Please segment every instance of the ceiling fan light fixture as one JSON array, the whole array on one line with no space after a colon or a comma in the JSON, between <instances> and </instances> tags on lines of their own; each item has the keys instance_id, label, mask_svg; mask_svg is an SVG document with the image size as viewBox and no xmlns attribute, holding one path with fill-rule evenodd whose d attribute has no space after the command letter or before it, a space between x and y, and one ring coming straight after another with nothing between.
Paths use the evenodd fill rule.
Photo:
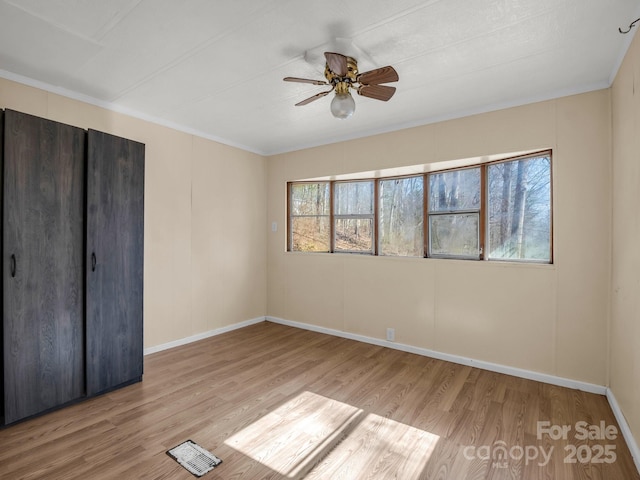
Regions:
<instances>
[{"instance_id":1,"label":"ceiling fan light fixture","mask_svg":"<svg viewBox=\"0 0 640 480\"><path fill-rule=\"evenodd\" d=\"M341 119L346 119L352 116L355 111L355 101L351 95L348 91L345 93L336 93L332 101L330 106L331 112L334 117Z\"/></svg>"},{"instance_id":2,"label":"ceiling fan light fixture","mask_svg":"<svg viewBox=\"0 0 640 480\"><path fill-rule=\"evenodd\" d=\"M381 67L359 74L357 62L354 58L337 53L325 52L326 63L324 72L326 81L294 77L284 77L284 81L331 86L330 90L318 93L295 104L297 106L306 105L327 95L332 92L336 92L329 108L335 118L346 119L351 117L355 111L355 102L349 90L353 89L360 95L382 101L387 101L394 95L396 88L381 84L399 81L398 74L392 66Z\"/></svg>"}]
</instances>

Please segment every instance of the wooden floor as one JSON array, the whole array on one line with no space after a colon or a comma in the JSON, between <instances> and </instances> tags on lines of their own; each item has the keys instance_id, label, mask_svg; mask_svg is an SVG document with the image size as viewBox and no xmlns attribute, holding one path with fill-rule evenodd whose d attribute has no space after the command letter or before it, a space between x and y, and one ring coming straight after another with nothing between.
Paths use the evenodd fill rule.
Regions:
<instances>
[{"instance_id":1,"label":"wooden floor","mask_svg":"<svg viewBox=\"0 0 640 480\"><path fill-rule=\"evenodd\" d=\"M397 479L402 480L425 479L585 479L627 480L640 479L623 438L583 440L579 422L619 429L605 397L535 382L371 345L266 322L146 357L144 381L98 398L0 430L0 479L163 479L195 479L164 452L189 438L222 458L224 462L203 479ZM568 425L567 440L554 440L537 422L559 429Z\"/></svg>"}]
</instances>

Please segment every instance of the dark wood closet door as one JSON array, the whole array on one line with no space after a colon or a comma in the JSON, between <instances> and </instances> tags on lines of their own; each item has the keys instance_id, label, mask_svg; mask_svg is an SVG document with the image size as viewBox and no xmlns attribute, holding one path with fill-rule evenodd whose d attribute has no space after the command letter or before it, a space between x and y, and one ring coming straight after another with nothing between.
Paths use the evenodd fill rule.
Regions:
<instances>
[{"instance_id":1,"label":"dark wood closet door","mask_svg":"<svg viewBox=\"0 0 640 480\"><path fill-rule=\"evenodd\" d=\"M4 169L3 294L4 320L4 373L5 423L10 423L84 396L83 262L84 216L85 132L81 129L13 111L7 110L5 115Z\"/></svg>"},{"instance_id":2,"label":"dark wood closet door","mask_svg":"<svg viewBox=\"0 0 640 480\"><path fill-rule=\"evenodd\" d=\"M111 389L119 385L141 380L143 366L143 245L144 223L144 144L95 131L88 130L87 232L87 294L86 298L87 372L87 394L91 395Z\"/></svg>"}]
</instances>

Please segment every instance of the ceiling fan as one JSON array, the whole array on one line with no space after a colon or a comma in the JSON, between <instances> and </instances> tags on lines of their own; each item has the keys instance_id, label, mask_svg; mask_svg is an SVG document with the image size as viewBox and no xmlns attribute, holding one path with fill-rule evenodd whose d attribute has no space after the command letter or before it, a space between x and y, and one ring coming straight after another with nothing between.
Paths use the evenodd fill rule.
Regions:
<instances>
[{"instance_id":1,"label":"ceiling fan","mask_svg":"<svg viewBox=\"0 0 640 480\"><path fill-rule=\"evenodd\" d=\"M389 65L362 73L358 73L357 61L352 57L330 52L325 52L326 64L324 73L326 80L316 80L293 77L285 77L283 81L306 83L317 85L330 85L331 89L317 94L297 103L296 106L306 105L327 95L335 90L335 96L331 103L331 111L334 116L341 119L349 118L355 112L355 102L349 91L351 87L360 95L382 101L388 101L394 94L397 88L381 84L399 81L397 71Z\"/></svg>"}]
</instances>

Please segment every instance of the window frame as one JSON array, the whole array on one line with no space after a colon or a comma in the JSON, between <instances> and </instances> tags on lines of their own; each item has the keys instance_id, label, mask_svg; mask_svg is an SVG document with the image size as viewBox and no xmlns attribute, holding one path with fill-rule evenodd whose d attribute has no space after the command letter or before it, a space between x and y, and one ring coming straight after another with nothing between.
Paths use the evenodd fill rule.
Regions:
<instances>
[{"instance_id":1,"label":"window frame","mask_svg":"<svg viewBox=\"0 0 640 480\"><path fill-rule=\"evenodd\" d=\"M376 206L375 210L376 218L376 233L377 237L376 244L376 255L380 256L396 258L398 257L405 258L426 258L425 251L426 253L427 240L425 239L426 231L425 223L426 219L426 207L428 199L427 196L426 173L418 173L416 174L399 175L386 177L380 177L375 179L376 187L376 198L375 196ZM381 250L380 245L380 215L379 211L380 205L380 183L383 181L389 181L411 179L413 178L422 178L423 187L422 192L422 222L423 242L422 255L392 255L380 253Z\"/></svg>"},{"instance_id":2,"label":"window frame","mask_svg":"<svg viewBox=\"0 0 640 480\"><path fill-rule=\"evenodd\" d=\"M552 148L474 164L425 172L372 178L368 177L340 180L308 180L287 182L287 251L298 253L340 253L392 257L445 259L502 262L524 264L553 265L555 261L554 250L554 165ZM488 170L491 165L525 160L540 157L549 157L549 260L505 258L489 258L485 247L489 245L489 220L488 215L489 179ZM380 182L383 181L422 177L423 185L422 213L423 217L423 256L406 255L388 255L380 254L379 236L380 222ZM293 250L293 236L292 219L301 215L292 215L291 203L293 190L292 186L299 184L329 184L329 215L306 215L306 217L329 217L329 250L304 252L299 250ZM430 212L430 175L470 169L480 168L480 204L478 209L471 209ZM431 250L431 238L430 217L446 215L478 214L478 242L479 256L440 254L433 254ZM335 214L335 185L343 183L357 183L360 182L373 182L373 214ZM370 250L336 250L336 222L340 219L370 219L372 231L372 246Z\"/></svg>"},{"instance_id":3,"label":"window frame","mask_svg":"<svg viewBox=\"0 0 640 480\"><path fill-rule=\"evenodd\" d=\"M480 164L446 169L429 172L424 175L424 183L426 202L427 206L425 212L426 222L424 235L429 237L425 239L425 258L451 259L474 260L483 260L484 250L484 237L483 235L484 223L483 217L486 211L483 204L485 200L483 186L486 173L486 164ZM431 191L430 176L434 175L472 169L479 169L480 175L480 183L479 187L480 201L480 206L476 209L465 209L441 211L431 211L430 199L431 195ZM460 215L468 215L471 214L478 214L478 255L433 254L431 244L432 231L430 221L431 216Z\"/></svg>"},{"instance_id":4,"label":"window frame","mask_svg":"<svg viewBox=\"0 0 640 480\"><path fill-rule=\"evenodd\" d=\"M490 166L503 163L526 160L534 158L549 157L549 260L547 261L532 259L492 258L487 254L483 260L493 262L546 265L552 265L555 263L554 256L554 168L553 153L552 148L531 153L487 162L482 164L485 174L483 187L487 192L489 180L488 170ZM488 216L489 212L487 208L488 204L488 194L483 196L483 200L485 204L486 217L483 223L485 228L484 237L484 241L486 245L490 244L489 237L490 233Z\"/></svg>"},{"instance_id":5,"label":"window frame","mask_svg":"<svg viewBox=\"0 0 640 480\"><path fill-rule=\"evenodd\" d=\"M327 180L328 181L309 181L287 182L287 251L291 252L308 253L332 253L332 248L331 240L332 236L331 213L333 212L332 195L332 182ZM323 218L325 217L329 218L329 234L330 236L328 244L329 248L328 250L321 250L306 252L293 249L293 236L294 234L292 218ZM293 187L296 185L306 185L323 184L328 184L329 188L329 196L328 200L329 204L329 215L293 215L292 203Z\"/></svg>"}]
</instances>

